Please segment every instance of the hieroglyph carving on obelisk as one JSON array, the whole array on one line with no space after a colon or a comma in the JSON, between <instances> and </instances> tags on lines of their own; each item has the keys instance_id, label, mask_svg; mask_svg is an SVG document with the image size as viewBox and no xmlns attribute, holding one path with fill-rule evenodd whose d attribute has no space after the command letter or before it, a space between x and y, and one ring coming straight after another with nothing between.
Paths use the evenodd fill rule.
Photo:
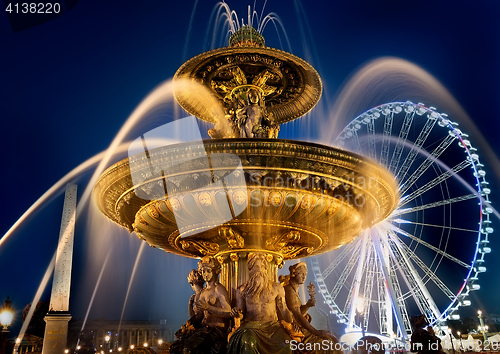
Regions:
<instances>
[{"instance_id":1,"label":"hieroglyph carving on obelisk","mask_svg":"<svg viewBox=\"0 0 500 354\"><path fill-rule=\"evenodd\" d=\"M69 301L71 277L72 261L76 212L77 190L77 185L68 185L65 196L58 247L50 302L50 312L69 311Z\"/></svg>"},{"instance_id":2,"label":"hieroglyph carving on obelisk","mask_svg":"<svg viewBox=\"0 0 500 354\"><path fill-rule=\"evenodd\" d=\"M71 318L69 311L69 301L71 278L73 248L74 232L76 217L77 185L68 185L66 191L58 246L57 250L55 268L50 303L49 312L44 319L46 323L42 354L61 354L65 352L67 343L68 323Z\"/></svg>"}]
</instances>

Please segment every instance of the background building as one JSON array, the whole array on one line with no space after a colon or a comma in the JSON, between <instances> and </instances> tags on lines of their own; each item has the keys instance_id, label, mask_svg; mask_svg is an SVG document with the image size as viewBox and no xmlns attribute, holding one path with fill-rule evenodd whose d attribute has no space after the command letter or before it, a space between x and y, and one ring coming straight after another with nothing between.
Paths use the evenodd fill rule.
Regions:
<instances>
[{"instance_id":1,"label":"background building","mask_svg":"<svg viewBox=\"0 0 500 354\"><path fill-rule=\"evenodd\" d=\"M158 347L160 340L164 342L170 342L174 340L174 334L178 330L177 326L166 323L166 320L152 321L120 321L114 321L103 319L98 319L94 320L87 320L83 333L94 346L97 352L102 351L108 352L113 351L118 351L119 348L128 349L133 345L135 347L139 346ZM83 321L82 319L70 321L68 331L68 348L75 349L82 329ZM106 336L110 337L109 341L106 341Z\"/></svg>"}]
</instances>

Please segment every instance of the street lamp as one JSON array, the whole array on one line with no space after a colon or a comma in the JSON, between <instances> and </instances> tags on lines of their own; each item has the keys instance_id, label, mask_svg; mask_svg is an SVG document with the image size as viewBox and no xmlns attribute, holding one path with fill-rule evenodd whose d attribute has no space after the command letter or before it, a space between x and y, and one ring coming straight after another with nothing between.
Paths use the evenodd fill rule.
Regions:
<instances>
[{"instance_id":1,"label":"street lamp","mask_svg":"<svg viewBox=\"0 0 500 354\"><path fill-rule=\"evenodd\" d=\"M488 328L488 327L484 325L484 322L481 310L478 310L478 316L480 323L479 330L483 335L483 350L486 343L487 339L487 335L486 335Z\"/></svg>"},{"instance_id":2,"label":"street lamp","mask_svg":"<svg viewBox=\"0 0 500 354\"><path fill-rule=\"evenodd\" d=\"M448 332L450 337L451 346L454 354L455 354L455 350L453 340L452 332L451 328L448 328Z\"/></svg>"},{"instance_id":3,"label":"street lamp","mask_svg":"<svg viewBox=\"0 0 500 354\"><path fill-rule=\"evenodd\" d=\"M0 322L2 329L0 335L0 354L5 354L6 341L10 331L8 329L12 322L13 316L13 310L10 304L11 302L8 296L6 301L5 299L5 304L0 310Z\"/></svg>"},{"instance_id":4,"label":"street lamp","mask_svg":"<svg viewBox=\"0 0 500 354\"><path fill-rule=\"evenodd\" d=\"M459 331L457 331L457 334L460 340L459 349L461 352L462 350L462 341L461 332Z\"/></svg>"},{"instance_id":5,"label":"street lamp","mask_svg":"<svg viewBox=\"0 0 500 354\"><path fill-rule=\"evenodd\" d=\"M10 326L13 318L13 310L11 306L10 305L11 301L10 301L8 296L6 301L5 299L5 304L0 310L0 323L2 327L3 330L7 330L8 326Z\"/></svg>"},{"instance_id":6,"label":"street lamp","mask_svg":"<svg viewBox=\"0 0 500 354\"><path fill-rule=\"evenodd\" d=\"M110 336L108 335L105 336L106 345L106 349L110 349L109 342L110 340Z\"/></svg>"},{"instance_id":7,"label":"street lamp","mask_svg":"<svg viewBox=\"0 0 500 354\"><path fill-rule=\"evenodd\" d=\"M359 317L361 330L362 330L362 337L365 337L365 333L363 321L364 302L363 298L360 296L359 296L356 301L356 312Z\"/></svg>"}]
</instances>

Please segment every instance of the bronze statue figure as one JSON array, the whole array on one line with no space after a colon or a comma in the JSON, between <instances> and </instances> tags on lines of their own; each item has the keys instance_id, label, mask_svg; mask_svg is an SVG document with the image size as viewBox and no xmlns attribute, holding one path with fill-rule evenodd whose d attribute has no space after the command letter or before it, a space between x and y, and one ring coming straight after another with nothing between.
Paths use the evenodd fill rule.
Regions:
<instances>
[{"instance_id":1,"label":"bronze statue figure","mask_svg":"<svg viewBox=\"0 0 500 354\"><path fill-rule=\"evenodd\" d=\"M279 126L272 121L272 115L267 113L263 97L258 89L254 87L250 87L246 92L247 100L247 104L242 108L236 109L236 122L237 120L241 139L242 138L277 138L277 134L279 130Z\"/></svg>"},{"instance_id":2,"label":"bronze statue figure","mask_svg":"<svg viewBox=\"0 0 500 354\"><path fill-rule=\"evenodd\" d=\"M294 322L299 326L304 336L302 340L303 345L301 346L302 350L297 349L295 352L300 353L334 353L335 344L339 342L330 332L323 330L318 330L311 325L311 316L307 313L309 308L314 307L316 303L314 296L314 285L310 284L308 287L310 298L306 304L302 304L300 297L298 292L300 285L304 284L308 270L305 262L299 262L289 267L290 274L284 281L284 286L286 302L288 308L293 315Z\"/></svg>"},{"instance_id":3,"label":"bronze statue figure","mask_svg":"<svg viewBox=\"0 0 500 354\"><path fill-rule=\"evenodd\" d=\"M229 340L227 352L232 354L247 353L292 353L289 344L290 338L279 319L291 323L293 319L286 306L284 288L278 283L268 279L268 262L264 253L256 252L248 255L248 263L249 279L237 288L236 295L236 307L231 310L231 315L236 318L243 318L242 324L234 333Z\"/></svg>"},{"instance_id":4,"label":"bronze statue figure","mask_svg":"<svg viewBox=\"0 0 500 354\"><path fill-rule=\"evenodd\" d=\"M205 281L199 272L195 269L192 269L187 278L190 285L195 293L190 297L188 305L188 309L190 318L191 318L195 315L194 308L193 306L196 300L198 295L201 291L203 288Z\"/></svg>"},{"instance_id":5,"label":"bronze statue figure","mask_svg":"<svg viewBox=\"0 0 500 354\"><path fill-rule=\"evenodd\" d=\"M218 279L221 267L218 261L214 257L204 256L198 263L198 272L206 283L204 287L195 295L192 306L194 315L185 325L191 324L195 328L189 328L183 333L179 341L174 342L170 348L170 353L180 353L184 354L197 353L225 353L227 338L227 333L231 316L231 309L228 294L224 286L220 284Z\"/></svg>"},{"instance_id":6,"label":"bronze statue figure","mask_svg":"<svg viewBox=\"0 0 500 354\"><path fill-rule=\"evenodd\" d=\"M251 85L246 85L243 87L238 88L234 94L230 95L231 99L227 99L226 106L226 113L224 119L217 120L214 127L208 131L209 136L214 139L227 138L277 138L279 130L279 125L274 122L272 113L268 112L265 106L264 96L261 88L256 86L251 86L243 92L243 88Z\"/></svg>"},{"instance_id":7,"label":"bronze statue figure","mask_svg":"<svg viewBox=\"0 0 500 354\"><path fill-rule=\"evenodd\" d=\"M161 349L169 353L182 353L183 348L185 342L189 337L196 329L200 327L200 324L195 315L194 306L193 306L199 294L203 288L205 281L201 275L196 269L192 269L187 278L188 282L192 288L195 293L190 297L188 304L188 311L190 318L186 322L175 334L177 340L171 343L164 343Z\"/></svg>"}]
</instances>

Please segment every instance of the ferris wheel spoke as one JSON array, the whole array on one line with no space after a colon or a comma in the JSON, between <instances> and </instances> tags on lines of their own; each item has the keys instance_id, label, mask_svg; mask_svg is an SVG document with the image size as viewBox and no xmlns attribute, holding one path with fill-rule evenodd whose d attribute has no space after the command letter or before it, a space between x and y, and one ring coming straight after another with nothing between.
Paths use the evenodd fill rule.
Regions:
<instances>
[{"instance_id":1,"label":"ferris wheel spoke","mask_svg":"<svg viewBox=\"0 0 500 354\"><path fill-rule=\"evenodd\" d=\"M319 290L328 306L332 309L333 313L345 323L348 321L347 316L343 313L335 302L331 297L329 293L326 285L321 275L321 270L318 262L317 257L311 257L310 260L312 270L316 281L318 285Z\"/></svg>"},{"instance_id":2,"label":"ferris wheel spoke","mask_svg":"<svg viewBox=\"0 0 500 354\"><path fill-rule=\"evenodd\" d=\"M405 205L419 196L428 191L437 185L461 171L470 165L472 161L465 160L455 166L451 169L443 173L427 183L421 187L410 194L402 198L401 206Z\"/></svg>"},{"instance_id":3,"label":"ferris wheel spoke","mask_svg":"<svg viewBox=\"0 0 500 354\"><path fill-rule=\"evenodd\" d=\"M352 300L354 296L354 291L355 291L353 286L351 286L347 297L346 299L346 303L344 305L344 310L343 308L344 313L348 315L347 329L348 328L352 329L356 327L358 326L353 323L353 319L355 315L356 314L351 313L350 311Z\"/></svg>"},{"instance_id":4,"label":"ferris wheel spoke","mask_svg":"<svg viewBox=\"0 0 500 354\"><path fill-rule=\"evenodd\" d=\"M376 145L375 132L375 117L371 116L368 123L367 122L368 136L369 156L372 160L377 161Z\"/></svg>"},{"instance_id":5,"label":"ferris wheel spoke","mask_svg":"<svg viewBox=\"0 0 500 354\"><path fill-rule=\"evenodd\" d=\"M401 187L400 193L403 194L424 174L427 170L439 157L451 144L457 137L449 134L433 151L415 171L407 180L400 179L403 181L403 185Z\"/></svg>"},{"instance_id":6,"label":"ferris wheel spoke","mask_svg":"<svg viewBox=\"0 0 500 354\"><path fill-rule=\"evenodd\" d=\"M416 140L412 148L406 157L400 169L397 174L397 179L404 182L405 177L416 158L420 149L421 149L423 145L427 139L434 126L436 122L436 119L428 119Z\"/></svg>"},{"instance_id":7,"label":"ferris wheel spoke","mask_svg":"<svg viewBox=\"0 0 500 354\"><path fill-rule=\"evenodd\" d=\"M388 165L389 154L390 146L390 141L389 137L391 136L392 130L393 121L394 113L392 110L388 110L385 116L384 126L383 139L381 148L380 161L383 166L387 167ZM383 108L381 112L386 112Z\"/></svg>"},{"instance_id":8,"label":"ferris wheel spoke","mask_svg":"<svg viewBox=\"0 0 500 354\"><path fill-rule=\"evenodd\" d=\"M391 229L397 233L407 237L443 256L464 267L468 269L471 267L470 265L453 256L430 244L411 234L399 228L392 224Z\"/></svg>"},{"instance_id":9,"label":"ferris wheel spoke","mask_svg":"<svg viewBox=\"0 0 500 354\"><path fill-rule=\"evenodd\" d=\"M377 284L377 291L379 307L379 319L380 333L386 335L390 334L389 332L389 328L393 329L392 328L392 316L390 313L391 308L388 299L386 288L384 284L384 279L382 274L378 271Z\"/></svg>"},{"instance_id":10,"label":"ferris wheel spoke","mask_svg":"<svg viewBox=\"0 0 500 354\"><path fill-rule=\"evenodd\" d=\"M362 152L362 150L359 138L357 131L358 130L353 130L353 137L355 149L355 152L360 153Z\"/></svg>"},{"instance_id":11,"label":"ferris wheel spoke","mask_svg":"<svg viewBox=\"0 0 500 354\"><path fill-rule=\"evenodd\" d=\"M416 222L408 220L399 219L395 219L392 221L402 224L402 223L409 224L424 226L439 228L444 229L462 231L474 233L478 234L478 230L467 229L449 226L424 223Z\"/></svg>"},{"instance_id":12,"label":"ferris wheel spoke","mask_svg":"<svg viewBox=\"0 0 500 354\"><path fill-rule=\"evenodd\" d=\"M367 231L365 231L362 240L361 252L358 256L357 265L356 271L354 276L352 288L353 292L352 296L348 296L351 302L350 305L348 328L352 328L354 323L356 312L356 303L351 301L353 299L357 299L359 295L359 291L363 275L363 271L365 268L365 262L367 253L367 249L369 242L369 235Z\"/></svg>"},{"instance_id":13,"label":"ferris wheel spoke","mask_svg":"<svg viewBox=\"0 0 500 354\"><path fill-rule=\"evenodd\" d=\"M387 259L390 257L384 257L384 252L382 248L381 241L384 242L384 237L379 237L378 230L372 228L373 232L374 230L372 239L377 256L380 262L380 267L384 280L387 290L387 296L390 301L395 312L395 316L397 323L397 327L398 327L403 338L406 338L408 331L408 329L402 315L401 308L398 304L398 300L396 297L396 291L393 284L390 279L390 261ZM386 251L391 251L387 248L385 248ZM388 309L385 310L388 312Z\"/></svg>"},{"instance_id":14,"label":"ferris wheel spoke","mask_svg":"<svg viewBox=\"0 0 500 354\"><path fill-rule=\"evenodd\" d=\"M363 292L363 300L364 304L363 315L363 326L366 332L368 330L368 326L370 315L371 304L372 300L372 296L374 281L376 278L376 260L374 252L373 246L370 242L370 245L367 257L368 261L364 263L367 265L364 272L365 276L365 280Z\"/></svg>"},{"instance_id":15,"label":"ferris wheel spoke","mask_svg":"<svg viewBox=\"0 0 500 354\"><path fill-rule=\"evenodd\" d=\"M406 141L414 118L415 112L414 108L410 111L406 112L402 127L399 134L393 153L389 167L391 172L395 173L400 161L401 157L404 147Z\"/></svg>"},{"instance_id":16,"label":"ferris wheel spoke","mask_svg":"<svg viewBox=\"0 0 500 354\"><path fill-rule=\"evenodd\" d=\"M407 256L398 243L391 239L393 247L389 246L389 240L385 239L386 244L392 251L391 255L412 295L412 296L420 310L431 323L440 316L440 312L430 294L422 279L412 264ZM404 295L400 294L401 301ZM431 309L430 313L425 309Z\"/></svg>"},{"instance_id":17,"label":"ferris wheel spoke","mask_svg":"<svg viewBox=\"0 0 500 354\"><path fill-rule=\"evenodd\" d=\"M344 247L344 248L336 258L328 266L321 274L322 278L325 279L331 274L333 270L337 268L337 267L348 254L356 254L358 250L361 246L361 242L354 242Z\"/></svg>"},{"instance_id":18,"label":"ferris wheel spoke","mask_svg":"<svg viewBox=\"0 0 500 354\"><path fill-rule=\"evenodd\" d=\"M389 230L390 236L393 242L404 252L405 252L409 259L411 259L429 278L450 300L455 300L455 294L442 282L440 278L436 276L434 272L416 255L392 230Z\"/></svg>"},{"instance_id":19,"label":"ferris wheel spoke","mask_svg":"<svg viewBox=\"0 0 500 354\"><path fill-rule=\"evenodd\" d=\"M351 256L346 267L344 268L331 292L330 295L333 300L335 300L341 290L344 286L346 287L348 286L347 281L348 275L349 275L356 264L356 262L359 257L359 253L355 252ZM359 242L359 243L361 247L361 242Z\"/></svg>"},{"instance_id":20,"label":"ferris wheel spoke","mask_svg":"<svg viewBox=\"0 0 500 354\"><path fill-rule=\"evenodd\" d=\"M349 328L355 327L355 318L357 311L356 306L356 302L351 300L359 298L359 291L363 274L366 274L366 259L369 252L370 241L369 232L365 230L362 240L361 252L358 258L357 267L350 293L346 302L345 311L349 310L349 320L347 326Z\"/></svg>"},{"instance_id":21,"label":"ferris wheel spoke","mask_svg":"<svg viewBox=\"0 0 500 354\"><path fill-rule=\"evenodd\" d=\"M395 266L390 267L390 280L392 284L392 288L394 289L395 293L394 299L397 299L398 305L400 308L402 318L406 329L411 329L411 325L410 323L408 314L406 309L405 300L403 296L396 272L396 267L399 267L398 263L398 259L394 257L394 255L391 251L390 246L388 243L386 238L384 237L383 241L386 248ZM407 283L406 279L404 279L404 274L402 274L404 280Z\"/></svg>"},{"instance_id":22,"label":"ferris wheel spoke","mask_svg":"<svg viewBox=\"0 0 500 354\"><path fill-rule=\"evenodd\" d=\"M427 209L436 207L455 203L471 199L478 198L478 194L470 194L462 196L443 200L437 202L431 203L426 204L414 207L401 209L396 209L392 214L393 217L411 213Z\"/></svg>"},{"instance_id":23,"label":"ferris wheel spoke","mask_svg":"<svg viewBox=\"0 0 500 354\"><path fill-rule=\"evenodd\" d=\"M402 299L406 299L412 297L416 303L419 309L423 313L425 313L426 304L425 303L424 298L417 284L416 279L412 277L411 272L407 266L407 265L403 263L399 263L398 259L404 259L400 252L396 249L392 247L391 254L393 261L398 269L405 283L409 290L409 295L404 298L402 293L398 294Z\"/></svg>"}]
</instances>

